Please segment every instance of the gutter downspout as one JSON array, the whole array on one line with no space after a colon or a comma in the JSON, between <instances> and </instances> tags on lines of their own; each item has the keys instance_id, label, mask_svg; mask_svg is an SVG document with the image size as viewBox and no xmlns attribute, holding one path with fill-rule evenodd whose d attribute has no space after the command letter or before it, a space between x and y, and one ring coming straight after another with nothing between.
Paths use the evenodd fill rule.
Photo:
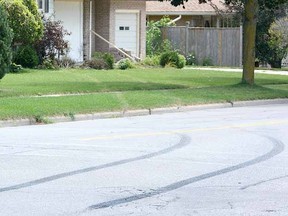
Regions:
<instances>
[{"instance_id":1,"label":"gutter downspout","mask_svg":"<svg viewBox=\"0 0 288 216\"><path fill-rule=\"evenodd\" d=\"M90 12L89 17L89 60L91 59L92 55L92 31L91 33L92 29L92 8L93 4L92 0L90 0L90 9L89 14Z\"/></svg>"},{"instance_id":2,"label":"gutter downspout","mask_svg":"<svg viewBox=\"0 0 288 216\"><path fill-rule=\"evenodd\" d=\"M182 17L182 15L179 15L178 17L173 20L172 20L167 24L170 25L171 25L171 24L176 22L180 20Z\"/></svg>"}]
</instances>

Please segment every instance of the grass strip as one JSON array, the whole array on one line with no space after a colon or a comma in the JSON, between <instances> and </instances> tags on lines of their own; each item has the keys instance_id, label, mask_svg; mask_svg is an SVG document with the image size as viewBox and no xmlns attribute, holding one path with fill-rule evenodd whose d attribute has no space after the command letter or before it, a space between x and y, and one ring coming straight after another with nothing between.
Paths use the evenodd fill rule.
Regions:
<instances>
[{"instance_id":1,"label":"grass strip","mask_svg":"<svg viewBox=\"0 0 288 216\"><path fill-rule=\"evenodd\" d=\"M288 98L288 84L274 85L268 87L258 86L251 87L243 85L235 84L237 85L195 88L165 90L137 91L133 91L102 93L74 96L48 97L13 97L1 98L0 115L0 119L32 118L36 116L49 116L64 115L68 113L78 114L111 111L132 109L144 109L162 107L181 106L199 104L216 103L220 102L248 100L282 98Z\"/></svg>"}]
</instances>

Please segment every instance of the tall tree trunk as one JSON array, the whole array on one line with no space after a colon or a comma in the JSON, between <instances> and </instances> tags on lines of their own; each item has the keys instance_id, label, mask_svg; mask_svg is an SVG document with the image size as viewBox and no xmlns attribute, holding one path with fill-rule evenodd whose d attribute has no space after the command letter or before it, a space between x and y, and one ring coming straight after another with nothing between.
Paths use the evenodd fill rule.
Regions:
<instances>
[{"instance_id":1,"label":"tall tree trunk","mask_svg":"<svg viewBox=\"0 0 288 216\"><path fill-rule=\"evenodd\" d=\"M257 16L259 7L258 0L245 0L244 7L245 15L244 13L243 34L243 66L242 83L246 83L247 84L252 85L254 84L254 80L255 58L255 44L256 36Z\"/></svg>"}]
</instances>

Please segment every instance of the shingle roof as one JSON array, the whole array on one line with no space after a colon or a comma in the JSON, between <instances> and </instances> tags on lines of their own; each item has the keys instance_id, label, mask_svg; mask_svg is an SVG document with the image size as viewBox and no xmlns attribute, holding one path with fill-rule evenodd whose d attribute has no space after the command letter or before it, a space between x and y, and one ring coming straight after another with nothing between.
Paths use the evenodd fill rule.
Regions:
<instances>
[{"instance_id":1,"label":"shingle roof","mask_svg":"<svg viewBox=\"0 0 288 216\"><path fill-rule=\"evenodd\" d=\"M147 14L165 14L169 15L174 14L192 14L197 15L210 14L214 14L216 13L214 8L209 4L199 4L199 0L190 0L187 2L185 2L185 9L181 6L175 7L168 1L166 1L160 2L156 0L151 0L153 1L147 1L146 4L146 10ZM212 3L217 6L220 10L224 10L226 8L225 7L223 3L224 0L212 0Z\"/></svg>"}]
</instances>

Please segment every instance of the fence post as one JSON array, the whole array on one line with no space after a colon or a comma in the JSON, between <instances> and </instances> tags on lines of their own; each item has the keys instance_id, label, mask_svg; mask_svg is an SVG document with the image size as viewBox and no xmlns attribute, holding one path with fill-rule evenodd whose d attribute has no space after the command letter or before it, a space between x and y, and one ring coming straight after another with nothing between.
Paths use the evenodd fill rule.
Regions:
<instances>
[{"instance_id":1,"label":"fence post","mask_svg":"<svg viewBox=\"0 0 288 216\"><path fill-rule=\"evenodd\" d=\"M240 57L239 61L240 59L239 66L242 67L243 65L243 28L242 23L239 28L240 40L239 49L240 47L239 51L240 49Z\"/></svg>"},{"instance_id":2,"label":"fence post","mask_svg":"<svg viewBox=\"0 0 288 216\"><path fill-rule=\"evenodd\" d=\"M223 29L217 29L218 33L218 66L222 66L222 55L223 51L222 48L223 50L222 41L223 43L222 33Z\"/></svg>"},{"instance_id":3,"label":"fence post","mask_svg":"<svg viewBox=\"0 0 288 216\"><path fill-rule=\"evenodd\" d=\"M190 22L188 21L186 22L185 37L185 56L188 56L189 52L188 54L189 50L189 30Z\"/></svg>"}]
</instances>

